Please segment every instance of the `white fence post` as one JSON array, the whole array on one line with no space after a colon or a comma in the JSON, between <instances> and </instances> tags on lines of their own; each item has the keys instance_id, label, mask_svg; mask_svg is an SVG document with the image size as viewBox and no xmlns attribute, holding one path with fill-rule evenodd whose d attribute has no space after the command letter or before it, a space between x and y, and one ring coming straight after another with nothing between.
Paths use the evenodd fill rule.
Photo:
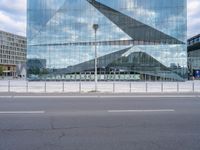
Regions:
<instances>
[{"instance_id":1,"label":"white fence post","mask_svg":"<svg viewBox=\"0 0 200 150\"><path fill-rule=\"evenodd\" d=\"M162 81L161 86L161 91L163 94L164 90L164 85Z\"/></svg>"},{"instance_id":2,"label":"white fence post","mask_svg":"<svg viewBox=\"0 0 200 150\"><path fill-rule=\"evenodd\" d=\"M115 82L113 82L113 93L115 93Z\"/></svg>"},{"instance_id":3,"label":"white fence post","mask_svg":"<svg viewBox=\"0 0 200 150\"><path fill-rule=\"evenodd\" d=\"M192 86L192 90L194 94L195 91L195 82L193 81Z\"/></svg>"},{"instance_id":4,"label":"white fence post","mask_svg":"<svg viewBox=\"0 0 200 150\"><path fill-rule=\"evenodd\" d=\"M65 84L66 83L62 82L62 91L64 94L65 90Z\"/></svg>"},{"instance_id":5,"label":"white fence post","mask_svg":"<svg viewBox=\"0 0 200 150\"><path fill-rule=\"evenodd\" d=\"M8 91L10 94L10 80L8 80Z\"/></svg>"},{"instance_id":6,"label":"white fence post","mask_svg":"<svg viewBox=\"0 0 200 150\"><path fill-rule=\"evenodd\" d=\"M28 80L26 83L26 93L28 93Z\"/></svg>"},{"instance_id":7,"label":"white fence post","mask_svg":"<svg viewBox=\"0 0 200 150\"><path fill-rule=\"evenodd\" d=\"M146 93L148 93L148 83L146 81Z\"/></svg>"},{"instance_id":8,"label":"white fence post","mask_svg":"<svg viewBox=\"0 0 200 150\"><path fill-rule=\"evenodd\" d=\"M81 92L82 86L81 88L82 85L80 81L79 83L79 93L81 93Z\"/></svg>"},{"instance_id":9,"label":"white fence post","mask_svg":"<svg viewBox=\"0 0 200 150\"><path fill-rule=\"evenodd\" d=\"M47 91L46 86L46 82L45 80L44 89L45 94Z\"/></svg>"},{"instance_id":10,"label":"white fence post","mask_svg":"<svg viewBox=\"0 0 200 150\"><path fill-rule=\"evenodd\" d=\"M180 90L179 87L179 82L177 82L177 92L178 94Z\"/></svg>"}]
</instances>

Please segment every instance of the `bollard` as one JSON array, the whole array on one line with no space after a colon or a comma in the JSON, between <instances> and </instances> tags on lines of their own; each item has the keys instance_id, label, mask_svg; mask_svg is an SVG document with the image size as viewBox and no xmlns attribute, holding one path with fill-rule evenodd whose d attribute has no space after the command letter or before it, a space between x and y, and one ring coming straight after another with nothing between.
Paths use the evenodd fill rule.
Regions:
<instances>
[{"instance_id":1,"label":"bollard","mask_svg":"<svg viewBox=\"0 0 200 150\"><path fill-rule=\"evenodd\" d=\"M130 81L130 93L132 93L132 83Z\"/></svg>"}]
</instances>

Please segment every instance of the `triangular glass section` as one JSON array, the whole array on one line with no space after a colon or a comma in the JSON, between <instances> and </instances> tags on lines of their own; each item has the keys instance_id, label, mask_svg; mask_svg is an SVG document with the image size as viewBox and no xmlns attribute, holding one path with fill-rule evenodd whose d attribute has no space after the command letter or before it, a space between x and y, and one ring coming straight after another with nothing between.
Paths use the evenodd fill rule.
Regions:
<instances>
[{"instance_id":1,"label":"triangular glass section","mask_svg":"<svg viewBox=\"0 0 200 150\"><path fill-rule=\"evenodd\" d=\"M29 32L28 33L29 41L31 41L35 38L36 38L38 34L40 34L41 31L45 29L45 27L47 24L56 13L60 10L63 5L65 1L66 0L60 0L60 3L57 3L57 0L50 0L52 1L46 0L42 0L44 1L38 0L33 0L35 1L31 1L30 5L28 2L28 7L29 11L28 16L29 19L27 20L31 20L31 24L30 22L28 28ZM37 6L37 8L35 11L35 6ZM51 5L49 4L50 2L51 4ZM34 11L31 10L33 9ZM29 29L30 28L32 29Z\"/></svg>"},{"instance_id":2,"label":"triangular glass section","mask_svg":"<svg viewBox=\"0 0 200 150\"><path fill-rule=\"evenodd\" d=\"M156 29L139 21L124 14L95 0L88 0L88 2L92 5L108 18L111 21L115 24L134 40L138 41L142 41L157 42L171 44L184 44L183 42Z\"/></svg>"},{"instance_id":3,"label":"triangular glass section","mask_svg":"<svg viewBox=\"0 0 200 150\"><path fill-rule=\"evenodd\" d=\"M82 1L75 0L75 1L66 0L63 6L56 13L47 23L37 36L31 43L33 46L35 42L37 44L48 44L45 46L38 46L38 51L40 51L40 56L43 50L44 53L49 53L49 55L44 57L48 60L47 63L48 67L52 68L72 66L76 64L79 64L83 62L88 61L94 58L94 45L78 46L80 45L63 45L63 43L68 43L73 42L71 43L82 42L94 42L94 32L93 27L92 29L93 24L99 24L99 28L97 32L97 41L103 41L128 40L132 38L125 33L117 26L90 4L86 0ZM124 45L118 44L120 45L98 45L98 57L112 53L117 51L120 49L126 48L131 45ZM46 46L49 44L56 44L56 46ZM79 55L70 55L76 53ZM51 54L55 52L55 56ZM62 63L58 62L62 60ZM70 59L73 58L73 60Z\"/></svg>"},{"instance_id":4,"label":"triangular glass section","mask_svg":"<svg viewBox=\"0 0 200 150\"><path fill-rule=\"evenodd\" d=\"M66 0L64 4L48 22L40 33L37 38L40 39L40 43L47 44L51 44L49 43L45 43L49 37L49 41L53 41L53 43L74 42L72 43L79 42L89 42L94 41L94 31L92 27L93 24L99 24L99 29L97 33L97 40L100 41L105 41L126 40L130 40L131 38L130 36L125 33L105 16L102 14L86 1L78 1L72 2L68 0ZM46 39L42 42L43 40L41 39ZM72 8L74 9L70 9L70 7ZM36 43L38 44L38 40ZM81 5L81 10L80 8Z\"/></svg>"}]
</instances>

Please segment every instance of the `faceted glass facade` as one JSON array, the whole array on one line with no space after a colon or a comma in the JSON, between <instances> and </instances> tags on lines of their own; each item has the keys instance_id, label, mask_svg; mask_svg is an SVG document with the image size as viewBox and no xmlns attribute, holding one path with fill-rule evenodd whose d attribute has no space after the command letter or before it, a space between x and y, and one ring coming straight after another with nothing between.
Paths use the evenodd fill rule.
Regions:
<instances>
[{"instance_id":1,"label":"faceted glass facade","mask_svg":"<svg viewBox=\"0 0 200 150\"><path fill-rule=\"evenodd\" d=\"M94 80L94 69L95 45L97 45L98 57L98 72L100 80L184 80L187 76L187 50L186 43L187 23L186 0L108 0L32 0L28 0L28 30L27 34L28 40L28 59L36 60L36 66L33 62L30 68L28 65L28 78L51 80L57 79L68 80ZM46 66L42 68L37 68L39 60L46 60ZM99 28L96 35L97 39L95 43L95 33L93 28L93 24L98 24Z\"/></svg>"},{"instance_id":2,"label":"faceted glass facade","mask_svg":"<svg viewBox=\"0 0 200 150\"><path fill-rule=\"evenodd\" d=\"M200 34L198 35L193 37L188 40L188 65L189 73L189 77L193 79L195 78L196 79L200 79Z\"/></svg>"}]
</instances>

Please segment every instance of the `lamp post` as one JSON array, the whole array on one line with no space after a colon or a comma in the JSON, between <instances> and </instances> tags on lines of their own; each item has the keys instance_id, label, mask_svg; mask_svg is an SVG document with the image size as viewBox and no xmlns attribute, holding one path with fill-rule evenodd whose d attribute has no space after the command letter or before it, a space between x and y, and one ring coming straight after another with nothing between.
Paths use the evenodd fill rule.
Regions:
<instances>
[{"instance_id":1,"label":"lamp post","mask_svg":"<svg viewBox=\"0 0 200 150\"><path fill-rule=\"evenodd\" d=\"M97 84L98 80L97 77L98 79L97 74L97 49L96 36L97 31L99 27L99 25L97 24L93 24L93 28L95 32L95 90L97 93Z\"/></svg>"}]
</instances>

